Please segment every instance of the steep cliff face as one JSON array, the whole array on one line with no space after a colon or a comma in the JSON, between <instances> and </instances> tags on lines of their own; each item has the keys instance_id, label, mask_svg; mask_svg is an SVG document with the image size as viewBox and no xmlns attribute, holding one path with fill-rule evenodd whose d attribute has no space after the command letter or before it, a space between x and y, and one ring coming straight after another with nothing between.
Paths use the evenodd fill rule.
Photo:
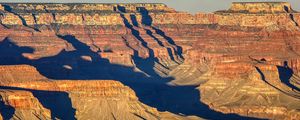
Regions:
<instances>
[{"instance_id":1,"label":"steep cliff face","mask_svg":"<svg viewBox=\"0 0 300 120\"><path fill-rule=\"evenodd\" d=\"M1 89L0 98L1 96L1 108L0 106L1 111L2 119L32 119L36 120L41 119L51 119L51 114L50 110L46 109L38 100L39 99L35 98L31 92L18 90L7 90Z\"/></svg>"},{"instance_id":2,"label":"steep cliff face","mask_svg":"<svg viewBox=\"0 0 300 120\"><path fill-rule=\"evenodd\" d=\"M0 49L0 67L1 115L3 119L15 118L32 119L172 119L200 119L199 117L207 119L245 119L249 117L276 119L295 119L299 117L300 99L299 80L299 30L300 14L292 10L289 4L284 2L266 3L234 3L229 10L206 14L200 13L193 15L177 11L162 4L1 4Z\"/></svg>"}]
</instances>

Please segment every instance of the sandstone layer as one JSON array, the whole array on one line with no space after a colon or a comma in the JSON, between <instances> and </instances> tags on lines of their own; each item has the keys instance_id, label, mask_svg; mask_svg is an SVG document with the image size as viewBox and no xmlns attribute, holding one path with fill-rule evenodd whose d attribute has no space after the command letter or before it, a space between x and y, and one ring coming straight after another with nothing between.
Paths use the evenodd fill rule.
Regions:
<instances>
[{"instance_id":1,"label":"sandstone layer","mask_svg":"<svg viewBox=\"0 0 300 120\"><path fill-rule=\"evenodd\" d=\"M300 86L299 67L300 33L299 28L300 14L292 9L290 4L285 2L276 2L268 3L264 2L254 3L233 3L229 10L219 11L212 13L200 13L193 15L183 12L179 12L162 4L28 4L1 4L0 49L0 92L1 98L0 111L2 119L128 119L261 119L296 119L300 117Z\"/></svg>"}]
</instances>

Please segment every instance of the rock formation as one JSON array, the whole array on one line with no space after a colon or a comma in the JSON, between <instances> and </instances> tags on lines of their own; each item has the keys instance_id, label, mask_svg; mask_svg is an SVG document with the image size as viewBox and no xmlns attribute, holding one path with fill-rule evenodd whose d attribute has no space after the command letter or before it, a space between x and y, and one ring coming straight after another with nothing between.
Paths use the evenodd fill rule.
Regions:
<instances>
[{"instance_id":1,"label":"rock formation","mask_svg":"<svg viewBox=\"0 0 300 120\"><path fill-rule=\"evenodd\" d=\"M300 88L299 65L300 35L299 28L300 14L292 9L290 4L285 2L255 2L246 3L233 3L229 10L217 11L213 13L200 13L193 15L183 12L179 12L162 4L42 4L38 3L26 4L1 4L0 49L0 118L5 119L203 119L261 119L296 119L300 117Z\"/></svg>"},{"instance_id":2,"label":"rock formation","mask_svg":"<svg viewBox=\"0 0 300 120\"><path fill-rule=\"evenodd\" d=\"M263 13L261 14L268 13L283 13L292 12L291 5L289 3L285 2L234 2L229 10L230 11L239 13L243 12L250 13Z\"/></svg>"}]
</instances>

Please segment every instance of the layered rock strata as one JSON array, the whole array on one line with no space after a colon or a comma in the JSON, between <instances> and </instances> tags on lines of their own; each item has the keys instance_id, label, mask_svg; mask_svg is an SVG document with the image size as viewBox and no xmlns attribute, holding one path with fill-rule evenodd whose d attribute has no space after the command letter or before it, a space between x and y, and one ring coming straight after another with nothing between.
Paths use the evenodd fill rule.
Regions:
<instances>
[{"instance_id":1,"label":"layered rock strata","mask_svg":"<svg viewBox=\"0 0 300 120\"><path fill-rule=\"evenodd\" d=\"M287 2L234 2L233 4L232 2L231 8L228 10L231 11L240 13L240 12L257 13L280 13L293 12L292 8L291 10L291 5Z\"/></svg>"},{"instance_id":2,"label":"layered rock strata","mask_svg":"<svg viewBox=\"0 0 300 120\"><path fill-rule=\"evenodd\" d=\"M233 3L229 10L206 13L191 14L177 11L162 4L5 4L1 4L0 56L1 109L8 113L1 114L3 119L29 116L33 119L123 119L199 119L198 117L209 119L245 119L249 117L273 119L299 119L299 60L299 30L300 14L292 9L290 4L283 2L275 2L269 3L261 2L259 3ZM59 98L63 102L55 103L46 100L46 96L52 99ZM68 105L66 109L59 109L63 105ZM28 105L25 111L21 105Z\"/></svg>"}]
</instances>

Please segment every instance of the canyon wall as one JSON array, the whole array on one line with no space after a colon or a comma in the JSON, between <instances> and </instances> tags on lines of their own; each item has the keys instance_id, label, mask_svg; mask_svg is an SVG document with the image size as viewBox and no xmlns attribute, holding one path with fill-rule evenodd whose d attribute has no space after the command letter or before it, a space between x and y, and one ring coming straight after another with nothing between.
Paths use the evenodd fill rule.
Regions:
<instances>
[{"instance_id":1,"label":"canyon wall","mask_svg":"<svg viewBox=\"0 0 300 120\"><path fill-rule=\"evenodd\" d=\"M200 13L193 15L183 12L179 12L162 4L42 4L38 3L30 4L1 4L0 11L1 15L0 38L0 81L1 111L0 118L7 119L19 118L24 119L163 119L247 119L251 118L282 119L297 119L300 115L299 65L300 34L299 30L300 14L292 9L290 4L283 2L276 2L268 3L264 2L252 3L233 3L229 10L217 11L213 13ZM62 106L67 106L63 110Z\"/></svg>"}]
</instances>

